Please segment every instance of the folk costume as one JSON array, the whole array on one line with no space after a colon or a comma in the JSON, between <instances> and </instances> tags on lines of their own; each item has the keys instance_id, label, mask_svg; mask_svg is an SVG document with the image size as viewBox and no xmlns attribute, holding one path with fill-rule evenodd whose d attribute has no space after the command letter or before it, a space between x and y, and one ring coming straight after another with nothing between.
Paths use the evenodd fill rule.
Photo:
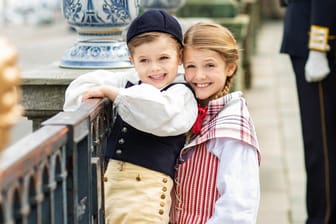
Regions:
<instances>
[{"instance_id":1,"label":"folk costume","mask_svg":"<svg viewBox=\"0 0 336 224\"><path fill-rule=\"evenodd\" d=\"M284 23L284 32L280 52L289 54L295 75L300 111L304 150L305 165L307 178L306 199L307 213L308 217L306 221L307 224L317 224L336 223L336 140L335 136L336 130L336 20L336 0L288 0L286 5L286 11ZM325 71L321 78L314 80L314 75L318 74Z\"/></svg>"},{"instance_id":2,"label":"folk costume","mask_svg":"<svg viewBox=\"0 0 336 224\"><path fill-rule=\"evenodd\" d=\"M106 155L109 160L105 175L105 217L107 223L168 223L171 204L171 199L170 195L173 184L174 168L178 155L184 144L184 133L190 129L195 121L197 114L197 106L195 98L190 88L180 82L179 76L176 82L160 90L147 84L134 85L130 87L121 89L114 103L117 113L117 117L112 130L112 138ZM125 87L129 82L138 83L138 77L133 69L127 72L113 73L106 71L97 71L85 74L74 80L67 89L64 107L65 110L75 110L81 102L81 97L87 89L100 84L111 85L117 87Z\"/></svg>"},{"instance_id":3,"label":"folk costume","mask_svg":"<svg viewBox=\"0 0 336 224\"><path fill-rule=\"evenodd\" d=\"M178 224L186 223L191 224L212 224L235 223L243 224L248 223L256 223L257 213L259 205L260 196L259 177L259 165L260 159L258 143L254 127L241 92L233 92L223 97L210 101L206 115L202 123L202 127L200 133L187 145L182 150L175 178L175 198L172 209L171 218L171 223Z\"/></svg>"}]
</instances>

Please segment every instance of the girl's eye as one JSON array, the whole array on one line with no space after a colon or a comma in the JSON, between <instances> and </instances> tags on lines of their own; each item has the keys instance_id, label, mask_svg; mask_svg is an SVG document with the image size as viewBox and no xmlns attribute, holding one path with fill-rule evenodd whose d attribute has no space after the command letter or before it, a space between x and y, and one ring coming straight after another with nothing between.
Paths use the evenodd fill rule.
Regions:
<instances>
[{"instance_id":1,"label":"girl's eye","mask_svg":"<svg viewBox=\"0 0 336 224\"><path fill-rule=\"evenodd\" d=\"M185 68L195 68L195 66L191 64L190 65L186 65Z\"/></svg>"},{"instance_id":2,"label":"girl's eye","mask_svg":"<svg viewBox=\"0 0 336 224\"><path fill-rule=\"evenodd\" d=\"M206 67L213 68L211 67L215 67L215 65L211 63L207 64L206 63Z\"/></svg>"}]
</instances>

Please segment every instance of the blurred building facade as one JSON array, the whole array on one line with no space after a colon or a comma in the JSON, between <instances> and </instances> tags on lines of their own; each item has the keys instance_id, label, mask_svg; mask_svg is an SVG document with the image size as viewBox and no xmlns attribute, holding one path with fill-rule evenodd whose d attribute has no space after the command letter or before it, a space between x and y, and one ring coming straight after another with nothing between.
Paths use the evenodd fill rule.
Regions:
<instances>
[{"instance_id":1,"label":"blurred building facade","mask_svg":"<svg viewBox=\"0 0 336 224\"><path fill-rule=\"evenodd\" d=\"M61 6L61 0L2 0L0 3L0 13L1 17L0 20L0 24L9 24L7 23L14 24L44 24L53 22L57 16L60 12Z\"/></svg>"}]
</instances>

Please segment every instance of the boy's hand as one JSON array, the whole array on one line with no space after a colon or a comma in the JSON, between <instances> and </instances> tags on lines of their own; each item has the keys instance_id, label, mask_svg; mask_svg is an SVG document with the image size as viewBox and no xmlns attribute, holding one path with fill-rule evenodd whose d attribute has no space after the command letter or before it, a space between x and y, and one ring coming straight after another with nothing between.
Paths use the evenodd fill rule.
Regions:
<instances>
[{"instance_id":1,"label":"boy's hand","mask_svg":"<svg viewBox=\"0 0 336 224\"><path fill-rule=\"evenodd\" d=\"M119 93L119 88L110 86L102 85L103 86L94 87L88 90L82 97L82 102L88 100L86 99L95 98L102 98L107 97L112 101L114 101L116 97Z\"/></svg>"},{"instance_id":2,"label":"boy's hand","mask_svg":"<svg viewBox=\"0 0 336 224\"><path fill-rule=\"evenodd\" d=\"M102 87L96 87L89 89L82 97L82 102L83 102L91 98L104 98L105 96L104 92L102 91Z\"/></svg>"}]
</instances>

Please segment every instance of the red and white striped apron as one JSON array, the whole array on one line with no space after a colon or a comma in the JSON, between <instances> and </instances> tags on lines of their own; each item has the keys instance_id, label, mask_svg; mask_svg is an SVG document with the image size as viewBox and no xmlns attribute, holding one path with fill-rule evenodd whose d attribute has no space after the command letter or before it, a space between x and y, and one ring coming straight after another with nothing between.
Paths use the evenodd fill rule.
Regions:
<instances>
[{"instance_id":1,"label":"red and white striped apron","mask_svg":"<svg viewBox=\"0 0 336 224\"><path fill-rule=\"evenodd\" d=\"M197 147L189 159L185 162L179 165L176 177L175 189L176 199L172 208L172 223L177 224L204 224L213 215L215 203L219 196L219 194L216 188L216 180L218 164L219 161L217 157L211 153L206 148L206 144L202 144L197 146Z\"/></svg>"}]
</instances>

